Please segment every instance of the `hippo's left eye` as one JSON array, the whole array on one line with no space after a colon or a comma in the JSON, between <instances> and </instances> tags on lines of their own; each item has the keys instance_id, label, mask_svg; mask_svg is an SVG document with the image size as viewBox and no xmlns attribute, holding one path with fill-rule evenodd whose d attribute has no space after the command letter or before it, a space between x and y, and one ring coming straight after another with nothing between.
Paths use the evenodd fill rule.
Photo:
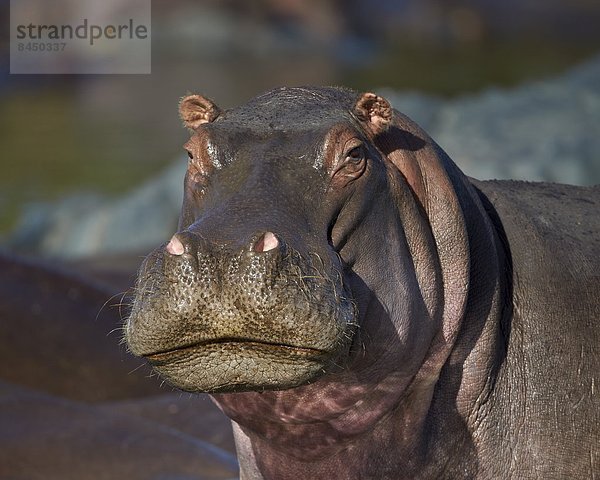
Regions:
<instances>
[{"instance_id":1,"label":"hippo's left eye","mask_svg":"<svg viewBox=\"0 0 600 480\"><path fill-rule=\"evenodd\" d=\"M344 185L353 180L355 180L363 174L367 165L367 160L364 146L361 144L357 146L355 142L354 146L351 146L341 158L335 170L332 175L332 179L340 185L344 184Z\"/></svg>"},{"instance_id":2,"label":"hippo's left eye","mask_svg":"<svg viewBox=\"0 0 600 480\"><path fill-rule=\"evenodd\" d=\"M366 157L363 145L358 145L347 151L344 161L340 163L340 167L336 173L337 176L341 174L345 177L349 177L356 178L362 174L365 168L366 162Z\"/></svg>"},{"instance_id":3,"label":"hippo's left eye","mask_svg":"<svg viewBox=\"0 0 600 480\"><path fill-rule=\"evenodd\" d=\"M354 163L363 161L364 159L364 151L361 145L353 148L347 153L346 157L346 161Z\"/></svg>"},{"instance_id":4,"label":"hippo's left eye","mask_svg":"<svg viewBox=\"0 0 600 480\"><path fill-rule=\"evenodd\" d=\"M367 163L367 157L364 144L357 139L346 142L346 148L340 152L341 154L338 158L335 168L331 175L333 182L339 186L345 185L350 182L360 177L366 169Z\"/></svg>"}]
</instances>

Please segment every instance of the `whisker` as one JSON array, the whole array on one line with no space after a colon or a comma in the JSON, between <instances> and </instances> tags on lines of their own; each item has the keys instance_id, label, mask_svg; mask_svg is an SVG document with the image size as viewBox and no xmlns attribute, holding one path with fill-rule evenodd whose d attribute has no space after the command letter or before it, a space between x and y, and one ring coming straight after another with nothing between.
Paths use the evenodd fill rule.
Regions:
<instances>
[{"instance_id":1,"label":"whisker","mask_svg":"<svg viewBox=\"0 0 600 480\"><path fill-rule=\"evenodd\" d=\"M106 300L97 313L94 321L98 321L99 316L108 303L116 297L120 295L121 295L122 292L120 292L113 295Z\"/></svg>"},{"instance_id":2,"label":"whisker","mask_svg":"<svg viewBox=\"0 0 600 480\"><path fill-rule=\"evenodd\" d=\"M141 364L129 372L128 375L131 375L132 374L144 366L145 364L141 363L143 364Z\"/></svg>"}]
</instances>

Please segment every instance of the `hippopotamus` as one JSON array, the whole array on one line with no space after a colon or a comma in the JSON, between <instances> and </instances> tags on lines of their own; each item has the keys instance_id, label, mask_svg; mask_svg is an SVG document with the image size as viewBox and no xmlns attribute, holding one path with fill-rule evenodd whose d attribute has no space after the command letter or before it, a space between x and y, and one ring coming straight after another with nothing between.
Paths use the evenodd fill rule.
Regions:
<instances>
[{"instance_id":1,"label":"hippopotamus","mask_svg":"<svg viewBox=\"0 0 600 480\"><path fill-rule=\"evenodd\" d=\"M474 479L595 478L600 468L600 188L511 181L478 181L464 175L448 156L422 129L378 95L329 86L273 89L236 108L224 110L204 96L192 94L180 100L179 114L192 136L185 145L189 160L177 233L147 256L140 269L133 305L124 329L130 352L145 358L160 376L176 388L190 392L208 392L232 422L241 479Z\"/></svg>"}]
</instances>

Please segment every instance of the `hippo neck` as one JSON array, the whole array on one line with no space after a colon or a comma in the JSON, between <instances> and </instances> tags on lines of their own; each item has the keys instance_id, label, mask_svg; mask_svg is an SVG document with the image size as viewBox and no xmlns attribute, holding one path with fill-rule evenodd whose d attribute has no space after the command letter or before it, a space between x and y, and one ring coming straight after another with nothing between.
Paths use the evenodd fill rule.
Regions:
<instances>
[{"instance_id":1,"label":"hippo neck","mask_svg":"<svg viewBox=\"0 0 600 480\"><path fill-rule=\"evenodd\" d=\"M447 458L437 446L457 448L468 441L458 431L453 436L453 441L448 444L431 438L433 420L430 411L435 385L409 385L399 394L389 394L398 390L398 378L389 375L375 387L360 385L336 385L330 378L324 378L312 385L279 392L224 394L215 396L218 403L228 416L233 417L233 426L242 474L240 478L273 479L323 478L357 478L400 479L399 472L405 472L405 478L420 478L421 474L429 472L424 478L437 478L435 471L443 467L432 462L436 458ZM302 413L306 413L307 397L312 396L315 404L321 406L321 417L313 410L313 421L293 419L290 404L302 405ZM332 402L355 402L337 417L325 418L326 408L341 407L328 405ZM288 415L279 421L273 421L274 414L283 410L289 411ZM349 378L339 378L340 382L349 383ZM329 403L322 391L328 390ZM335 394L330 393L336 389L342 391ZM259 413L248 413L251 409ZM242 410L249 414L244 417Z\"/></svg>"},{"instance_id":2,"label":"hippo neck","mask_svg":"<svg viewBox=\"0 0 600 480\"><path fill-rule=\"evenodd\" d=\"M434 385L410 385L403 393L402 398L386 410L372 395L366 395L364 403L357 404L336 419L302 423L272 423L265 421L259 426L242 418L233 423L237 451L241 469L241 479L347 478L407 479L430 478L472 478L477 465L474 449L469 432L453 410L450 415L433 397L436 392ZM284 403L295 395L293 391L266 393L262 396L270 396ZM244 401L239 397L247 394L218 395L218 402L223 406L223 397L236 397L236 402ZM456 464L446 461L450 458L456 459ZM377 411L381 416L374 418L373 411ZM449 471L454 473L447 477L442 474Z\"/></svg>"},{"instance_id":3,"label":"hippo neck","mask_svg":"<svg viewBox=\"0 0 600 480\"><path fill-rule=\"evenodd\" d=\"M233 426L242 479L251 479L346 478L408 479L422 478L439 478L435 472L440 465L432 466L432 453L427 441L426 409L430 402L430 390L424 389L410 394L398 405L372 425L371 429L349 439L323 436L319 425L287 426L280 430L277 437L259 435L255 431L234 422ZM460 439L455 435L452 445L461 444ZM438 453L440 458L445 456Z\"/></svg>"}]
</instances>

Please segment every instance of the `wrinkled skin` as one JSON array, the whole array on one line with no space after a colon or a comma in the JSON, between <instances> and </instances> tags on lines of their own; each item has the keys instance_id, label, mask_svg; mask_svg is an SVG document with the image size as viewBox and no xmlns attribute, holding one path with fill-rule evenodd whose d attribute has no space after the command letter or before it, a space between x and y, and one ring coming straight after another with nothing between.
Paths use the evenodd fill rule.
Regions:
<instances>
[{"instance_id":1,"label":"wrinkled skin","mask_svg":"<svg viewBox=\"0 0 600 480\"><path fill-rule=\"evenodd\" d=\"M280 88L225 113L205 97L191 95L181 100L180 115L193 136L186 145L190 158L178 234L148 257L141 269L135 302L125 332L132 353L145 357L171 384L184 390L211 392L216 403L232 420L242 479L367 478L451 479L586 478L600 473L600 405L597 381L600 306L599 189L539 184L469 181L424 131L378 96L331 88Z\"/></svg>"}]
</instances>

